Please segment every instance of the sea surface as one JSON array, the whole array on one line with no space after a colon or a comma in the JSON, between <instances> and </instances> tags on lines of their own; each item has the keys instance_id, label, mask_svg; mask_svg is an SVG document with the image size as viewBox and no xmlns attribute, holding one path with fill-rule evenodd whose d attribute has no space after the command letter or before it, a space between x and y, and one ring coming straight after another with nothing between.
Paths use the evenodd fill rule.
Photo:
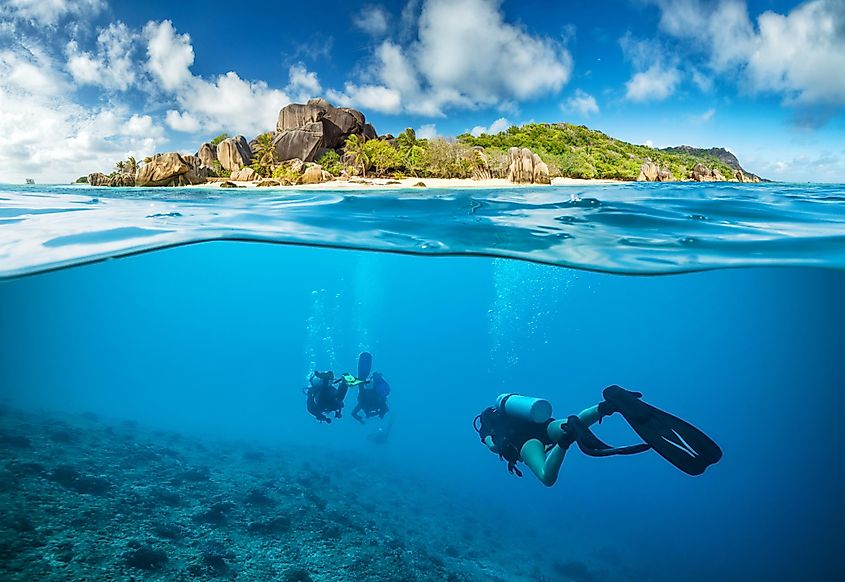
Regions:
<instances>
[{"instance_id":1,"label":"sea surface","mask_svg":"<svg viewBox=\"0 0 845 582\"><path fill-rule=\"evenodd\" d=\"M338 191L92 188L79 186L0 186L0 580L388 580L509 581L842 580L845 573L841 531L845 512L845 430L845 185L621 184L601 186L470 190ZM651 452L624 458L590 458L571 448L556 486L545 488L528 472L520 480L480 443L471 421L503 391L548 397L558 418L595 404L611 383L644 393L644 400L690 421L719 442L725 457L698 478L683 474ZM350 391L343 416L327 426L307 414L303 390L312 369L354 373L359 352L368 350L392 387L389 415L360 425L350 415L356 396ZM617 446L638 441L623 420L614 415L595 428L598 437Z\"/></svg>"}]
</instances>

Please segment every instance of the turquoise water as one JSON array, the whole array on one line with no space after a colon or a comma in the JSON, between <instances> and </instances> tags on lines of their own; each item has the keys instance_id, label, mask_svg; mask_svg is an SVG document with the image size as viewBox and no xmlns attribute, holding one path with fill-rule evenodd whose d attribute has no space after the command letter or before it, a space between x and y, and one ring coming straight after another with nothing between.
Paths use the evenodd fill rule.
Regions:
<instances>
[{"instance_id":1,"label":"turquoise water","mask_svg":"<svg viewBox=\"0 0 845 582\"><path fill-rule=\"evenodd\" d=\"M6 403L0 415L0 566L4 579L129 579L285 579L301 567L312 580L840 580L844 571L839 530L845 516L843 450L845 287L845 188L837 186L679 184L452 192L316 192L224 194L210 190L117 191L71 187L0 189L0 397ZM502 391L518 391L547 397L560 417L594 404L610 383L641 391L646 399L699 425L721 445L725 458L700 477L685 476L654 454L595 460L570 449L557 486L545 489L529 474L518 480L478 441L471 420ZM326 426L307 415L302 389L312 368L352 371L361 350L369 350L392 387L389 416L360 425L348 416L355 399L348 396L345 417ZM612 444L630 444L637 437L615 416L595 430ZM128 564L138 547L163 551L169 560L150 570ZM248 491L265 490L274 505L252 505ZM150 492L162 487L182 501L173 505ZM387 444L373 442L378 428L392 427ZM176 538L162 535L162 522L181 532ZM294 245L247 244L241 240L288 242ZM108 262L102 258L162 249ZM279 519L289 521L283 531L269 531ZM698 272L657 277L619 275Z\"/></svg>"}]
</instances>

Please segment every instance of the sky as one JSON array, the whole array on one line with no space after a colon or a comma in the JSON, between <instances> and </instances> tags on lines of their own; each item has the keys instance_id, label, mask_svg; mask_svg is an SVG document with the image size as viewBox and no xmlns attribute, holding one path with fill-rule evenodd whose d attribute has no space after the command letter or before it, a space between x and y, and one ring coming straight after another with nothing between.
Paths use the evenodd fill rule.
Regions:
<instances>
[{"instance_id":1,"label":"sky","mask_svg":"<svg viewBox=\"0 0 845 582\"><path fill-rule=\"evenodd\" d=\"M230 3L159 0L0 0L0 182L21 182L26 177L63 183L93 171L109 171L116 160L167 151L195 152L201 143L222 132L252 137L274 128L280 107L321 95L335 105L361 108L380 134L397 133L409 126L425 137L500 131L514 124L562 121L586 125L627 141L659 147L682 145L729 148L746 169L775 180L845 182L845 0L623 0L583 2L566 0L402 0L390 2L323 0L317 8L280 0L250 2L243 10Z\"/></svg>"}]
</instances>

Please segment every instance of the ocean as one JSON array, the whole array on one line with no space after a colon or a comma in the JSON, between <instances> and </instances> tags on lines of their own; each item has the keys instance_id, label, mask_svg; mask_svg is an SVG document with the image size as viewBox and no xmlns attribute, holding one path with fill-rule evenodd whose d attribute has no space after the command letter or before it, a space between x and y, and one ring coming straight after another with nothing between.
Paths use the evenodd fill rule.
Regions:
<instances>
[{"instance_id":1,"label":"ocean","mask_svg":"<svg viewBox=\"0 0 845 582\"><path fill-rule=\"evenodd\" d=\"M390 580L509 581L840 580L845 572L840 533L845 511L843 328L845 323L845 185L622 184L605 186L448 191L284 191L229 193L208 189L115 190L80 187L0 187L0 578L4 580ZM473 431L473 418L505 391L547 398L560 419L601 401L602 388L615 384L643 393L643 400L692 422L720 444L724 458L698 477L685 475L652 451L627 457L591 458L570 447L557 483L548 489L529 473L515 478ZM364 350L391 385L388 414L359 424L351 416L356 389L347 395L343 416L326 425L308 415L304 390L314 369L353 373ZM601 439L618 446L640 440L616 414L592 428Z\"/></svg>"}]
</instances>

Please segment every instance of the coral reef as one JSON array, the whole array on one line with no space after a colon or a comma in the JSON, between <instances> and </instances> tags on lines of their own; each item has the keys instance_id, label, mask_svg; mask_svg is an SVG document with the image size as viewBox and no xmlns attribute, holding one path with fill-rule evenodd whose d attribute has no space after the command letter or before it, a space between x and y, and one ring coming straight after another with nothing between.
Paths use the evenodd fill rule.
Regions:
<instances>
[{"instance_id":1,"label":"coral reef","mask_svg":"<svg viewBox=\"0 0 845 582\"><path fill-rule=\"evenodd\" d=\"M196 441L187 436L147 429L132 422L110 422L92 414L58 417L6 409L0 418L0 580L177 580L386 581L443 580L456 581L585 580L593 568L567 561L548 561L537 540L502 539L493 514L431 487L418 488L411 477L400 477L376 464L360 464L355 469L326 475L287 448L261 450L253 444Z\"/></svg>"}]
</instances>

